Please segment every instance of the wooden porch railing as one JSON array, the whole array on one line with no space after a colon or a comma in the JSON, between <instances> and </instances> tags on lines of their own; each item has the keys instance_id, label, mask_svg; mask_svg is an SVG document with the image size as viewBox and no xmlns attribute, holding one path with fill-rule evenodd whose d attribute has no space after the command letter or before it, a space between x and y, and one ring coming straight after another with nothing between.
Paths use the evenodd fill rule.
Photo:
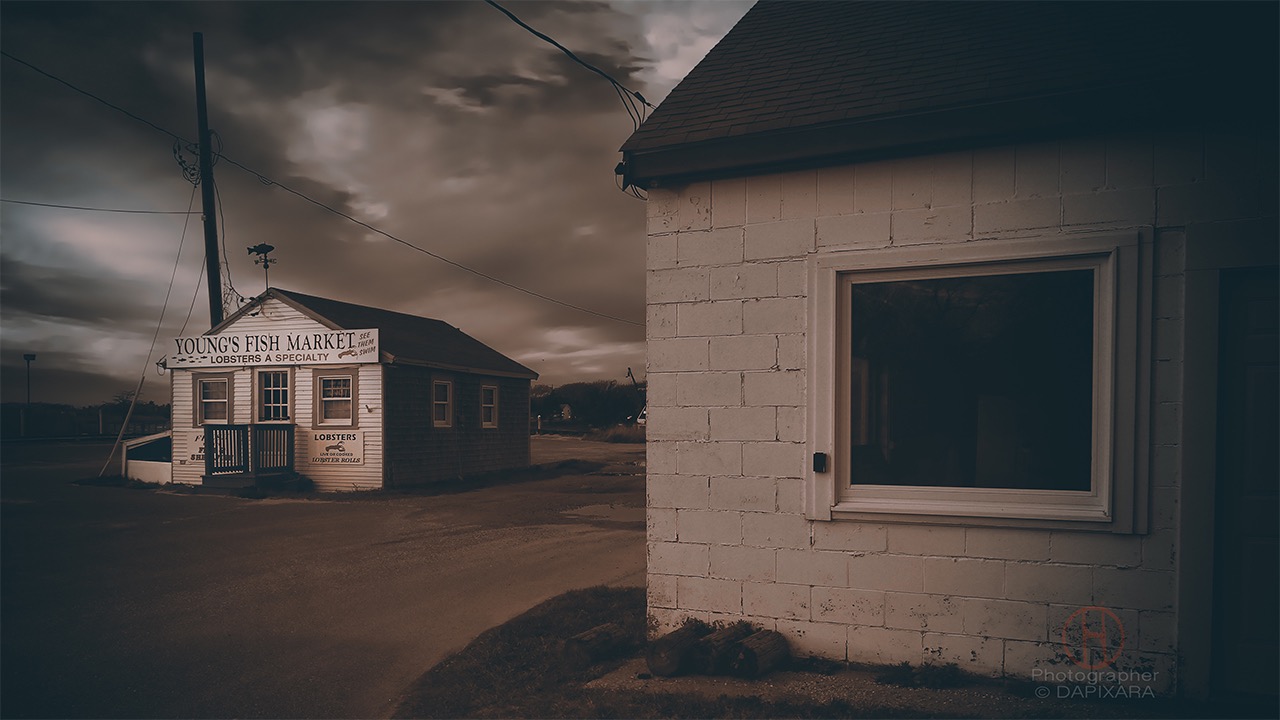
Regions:
<instances>
[{"instance_id":1,"label":"wooden porch railing","mask_svg":"<svg viewBox=\"0 0 1280 720\"><path fill-rule=\"evenodd\" d=\"M205 474L210 476L237 474L287 472L293 470L295 429L294 425L207 425L205 429Z\"/></svg>"},{"instance_id":2,"label":"wooden porch railing","mask_svg":"<svg viewBox=\"0 0 1280 720\"><path fill-rule=\"evenodd\" d=\"M254 472L290 472L294 466L294 455L295 425L253 425L252 454Z\"/></svg>"}]
</instances>

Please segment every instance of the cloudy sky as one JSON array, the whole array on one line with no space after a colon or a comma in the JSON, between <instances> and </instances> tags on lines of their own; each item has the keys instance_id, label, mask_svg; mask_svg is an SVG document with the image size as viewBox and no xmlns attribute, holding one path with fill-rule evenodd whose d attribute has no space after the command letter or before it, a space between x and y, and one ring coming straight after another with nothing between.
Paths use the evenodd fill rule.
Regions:
<instances>
[{"instance_id":1,"label":"cloudy sky","mask_svg":"<svg viewBox=\"0 0 1280 720\"><path fill-rule=\"evenodd\" d=\"M640 374L644 365L644 203L617 190L613 169L633 123L610 85L482 2L5 3L0 6L3 51L185 138L196 139L191 32L204 33L210 120L226 158L420 247L510 283L637 325L591 315L510 290L378 236L223 161L214 167L231 286L246 298L264 290L264 276L245 249L264 241L275 246L272 286L443 319L540 372L545 383L624 378L628 366ZM135 386L144 364L151 369L143 397L164 401L169 383L154 370L171 337L208 330L208 304L201 278L203 249L199 215L186 215L88 212L0 203L0 390L5 401L22 401L25 391L24 352L39 355L32 365L33 402L96 403ZM169 136L53 81L10 57L0 58L0 197L8 201L163 211L200 210L199 192L184 178ZM602 1L506 3L511 11L656 104L747 10L751 0ZM164 309L156 350L147 353Z\"/></svg>"}]
</instances>

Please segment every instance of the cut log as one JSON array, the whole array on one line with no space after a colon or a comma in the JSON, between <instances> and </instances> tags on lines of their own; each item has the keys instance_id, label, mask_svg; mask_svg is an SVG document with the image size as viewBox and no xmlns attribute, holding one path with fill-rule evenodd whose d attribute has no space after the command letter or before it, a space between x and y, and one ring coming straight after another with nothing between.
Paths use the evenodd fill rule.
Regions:
<instances>
[{"instance_id":1,"label":"cut log","mask_svg":"<svg viewBox=\"0 0 1280 720\"><path fill-rule=\"evenodd\" d=\"M690 662L692 672L709 675L717 675L728 674L739 650L739 642L757 631L747 622L736 622L713 632L699 640L693 649Z\"/></svg>"},{"instance_id":2,"label":"cut log","mask_svg":"<svg viewBox=\"0 0 1280 720\"><path fill-rule=\"evenodd\" d=\"M688 623L649 644L646 654L646 662L651 673L656 676L667 677L690 671L691 652L697 642L711 631L709 627L699 623Z\"/></svg>"},{"instance_id":3,"label":"cut log","mask_svg":"<svg viewBox=\"0 0 1280 720\"><path fill-rule=\"evenodd\" d=\"M786 638L776 631L762 630L742 640L739 646L739 651L732 665L732 674L746 678L753 678L761 676L773 670L784 667L789 658L789 650Z\"/></svg>"},{"instance_id":4,"label":"cut log","mask_svg":"<svg viewBox=\"0 0 1280 720\"><path fill-rule=\"evenodd\" d=\"M626 643L626 635L622 627L616 623L605 623L578 634L565 640L561 649L562 659L572 667L585 668L618 652Z\"/></svg>"}]
</instances>

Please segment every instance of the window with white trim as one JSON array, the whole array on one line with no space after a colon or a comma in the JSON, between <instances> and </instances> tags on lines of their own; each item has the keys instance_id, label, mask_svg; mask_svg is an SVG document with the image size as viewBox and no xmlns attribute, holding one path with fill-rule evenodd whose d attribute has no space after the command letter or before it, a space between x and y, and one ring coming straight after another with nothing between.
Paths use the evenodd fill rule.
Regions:
<instances>
[{"instance_id":1,"label":"window with white trim","mask_svg":"<svg viewBox=\"0 0 1280 720\"><path fill-rule=\"evenodd\" d=\"M316 426L336 426L355 427L357 413L356 390L356 371L333 372L327 371L323 373L316 371Z\"/></svg>"},{"instance_id":2,"label":"window with white trim","mask_svg":"<svg viewBox=\"0 0 1280 720\"><path fill-rule=\"evenodd\" d=\"M453 383L449 381L434 381L432 392L433 427L451 427L453 423Z\"/></svg>"},{"instance_id":3,"label":"window with white trim","mask_svg":"<svg viewBox=\"0 0 1280 720\"><path fill-rule=\"evenodd\" d=\"M481 389L481 424L483 428L498 428L498 386L484 385Z\"/></svg>"},{"instance_id":4,"label":"window with white trim","mask_svg":"<svg viewBox=\"0 0 1280 720\"><path fill-rule=\"evenodd\" d=\"M256 413L257 421L261 423L280 422L287 422L291 421L290 402L290 372L286 370L260 370L256 373L258 394L256 406Z\"/></svg>"},{"instance_id":5,"label":"window with white trim","mask_svg":"<svg viewBox=\"0 0 1280 720\"><path fill-rule=\"evenodd\" d=\"M809 515L819 519L868 516L882 519L979 518L990 524L1102 524L1119 533L1145 529L1147 399L1149 378L1150 246L1138 236L1089 236L1031 241L989 241L952 248L916 248L827 254L812 260L811 450L828 458L810 471Z\"/></svg>"},{"instance_id":6,"label":"window with white trim","mask_svg":"<svg viewBox=\"0 0 1280 720\"><path fill-rule=\"evenodd\" d=\"M196 375L194 379L195 411L195 425L216 424L226 424L230 422L232 405L231 400L232 379L230 375L206 376Z\"/></svg>"}]
</instances>

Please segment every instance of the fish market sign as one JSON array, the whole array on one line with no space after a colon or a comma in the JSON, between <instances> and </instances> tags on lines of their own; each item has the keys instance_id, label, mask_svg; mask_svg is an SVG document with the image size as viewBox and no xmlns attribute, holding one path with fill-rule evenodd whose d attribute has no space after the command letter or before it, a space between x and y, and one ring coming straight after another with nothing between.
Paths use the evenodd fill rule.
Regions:
<instances>
[{"instance_id":1,"label":"fish market sign","mask_svg":"<svg viewBox=\"0 0 1280 720\"><path fill-rule=\"evenodd\" d=\"M357 329L359 330L291 331L244 333L226 333L174 338L167 365L171 368L195 368L258 365L300 365L366 363L377 363L379 356L378 329Z\"/></svg>"}]
</instances>

